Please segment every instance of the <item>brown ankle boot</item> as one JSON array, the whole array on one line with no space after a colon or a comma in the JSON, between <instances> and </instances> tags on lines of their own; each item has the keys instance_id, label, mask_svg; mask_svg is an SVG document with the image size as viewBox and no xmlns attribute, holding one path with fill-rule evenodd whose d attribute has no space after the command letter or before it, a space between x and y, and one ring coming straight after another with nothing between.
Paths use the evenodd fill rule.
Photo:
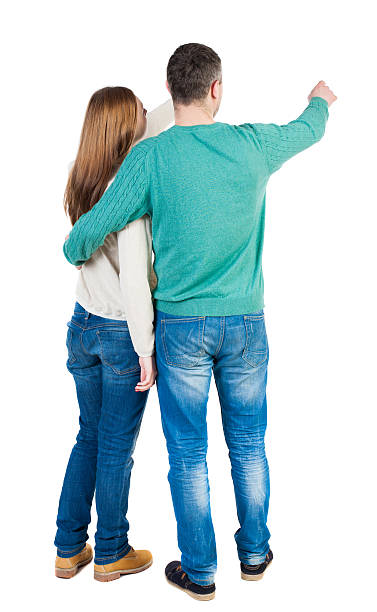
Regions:
<instances>
[{"instance_id":1,"label":"brown ankle boot","mask_svg":"<svg viewBox=\"0 0 377 612\"><path fill-rule=\"evenodd\" d=\"M117 561L109 564L101 565L94 564L94 578L99 581L105 582L115 580L124 574L132 574L144 571L150 567L153 561L152 554L147 550L134 550L132 547L128 554Z\"/></svg>"},{"instance_id":2,"label":"brown ankle boot","mask_svg":"<svg viewBox=\"0 0 377 612\"><path fill-rule=\"evenodd\" d=\"M55 563L55 575L60 578L71 578L78 572L79 568L90 563L93 557L93 552L91 546L88 544L86 544L85 548L79 553L74 556L68 558L64 558L57 556Z\"/></svg>"}]
</instances>

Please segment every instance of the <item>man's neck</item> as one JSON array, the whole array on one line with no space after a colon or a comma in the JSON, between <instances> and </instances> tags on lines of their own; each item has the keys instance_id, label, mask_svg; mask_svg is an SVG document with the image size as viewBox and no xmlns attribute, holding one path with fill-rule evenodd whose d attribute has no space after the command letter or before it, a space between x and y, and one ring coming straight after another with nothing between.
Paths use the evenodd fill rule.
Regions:
<instances>
[{"instance_id":1,"label":"man's neck","mask_svg":"<svg viewBox=\"0 0 377 612\"><path fill-rule=\"evenodd\" d=\"M207 125L215 122L213 117L213 113L209 109L204 106L200 106L192 104L185 106L181 105L174 107L175 120L175 124L179 126Z\"/></svg>"}]
</instances>

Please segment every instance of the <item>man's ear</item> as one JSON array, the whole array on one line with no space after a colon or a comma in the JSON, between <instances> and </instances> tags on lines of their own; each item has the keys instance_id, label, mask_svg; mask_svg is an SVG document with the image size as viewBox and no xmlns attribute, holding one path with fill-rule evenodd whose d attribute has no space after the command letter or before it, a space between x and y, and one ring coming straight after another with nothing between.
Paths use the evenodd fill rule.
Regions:
<instances>
[{"instance_id":1,"label":"man's ear","mask_svg":"<svg viewBox=\"0 0 377 612\"><path fill-rule=\"evenodd\" d=\"M211 86L211 97L214 99L218 99L220 95L220 84L219 80L217 80L213 82Z\"/></svg>"},{"instance_id":2,"label":"man's ear","mask_svg":"<svg viewBox=\"0 0 377 612\"><path fill-rule=\"evenodd\" d=\"M167 80L166 82L166 87L170 95L171 92L170 91L169 85Z\"/></svg>"}]
</instances>

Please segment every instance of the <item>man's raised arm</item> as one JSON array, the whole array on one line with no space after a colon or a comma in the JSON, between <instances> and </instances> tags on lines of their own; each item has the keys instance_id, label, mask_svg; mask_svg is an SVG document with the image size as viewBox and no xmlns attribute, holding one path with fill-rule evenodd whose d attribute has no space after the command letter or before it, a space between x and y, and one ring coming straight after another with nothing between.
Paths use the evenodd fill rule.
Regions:
<instances>
[{"instance_id":1,"label":"man's raised arm","mask_svg":"<svg viewBox=\"0 0 377 612\"><path fill-rule=\"evenodd\" d=\"M149 145L143 142L133 148L122 164L114 180L102 197L91 210L80 217L71 230L68 240L64 244L63 251L68 261L75 266L81 265L87 261L98 247L102 245L107 235L115 231L119 231L128 223L142 216L149 211L149 188L148 173L146 167Z\"/></svg>"},{"instance_id":2,"label":"man's raised arm","mask_svg":"<svg viewBox=\"0 0 377 612\"><path fill-rule=\"evenodd\" d=\"M253 124L253 128L259 140L266 158L268 169L271 174L280 168L284 162L319 141L323 137L328 116L328 108L337 98L324 82L320 81L314 88L308 97L309 104L303 113L295 120L286 125L280 126L273 124Z\"/></svg>"}]
</instances>

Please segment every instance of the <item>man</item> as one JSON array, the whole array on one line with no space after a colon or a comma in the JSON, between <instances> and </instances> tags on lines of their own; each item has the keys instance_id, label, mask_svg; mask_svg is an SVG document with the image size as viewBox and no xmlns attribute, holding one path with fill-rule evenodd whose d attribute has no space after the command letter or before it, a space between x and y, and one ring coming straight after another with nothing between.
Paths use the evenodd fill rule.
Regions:
<instances>
[{"instance_id":1,"label":"man","mask_svg":"<svg viewBox=\"0 0 377 612\"><path fill-rule=\"evenodd\" d=\"M291 157L318 141L323 135L330 105L336 98L322 80L309 95L309 105L298 119L285 126L250 124L236 126L215 122L214 118L219 108L223 89L220 57L211 49L201 44L186 44L177 49L168 62L167 79L175 110L175 127L135 146L122 165L114 182L94 208L76 223L64 248L67 259L76 266L88 259L109 233L120 230L129 222L147 213L151 214L157 285L154 295L156 302L156 345L159 399L170 464L169 479L177 523L181 562L171 562L166 569L167 580L196 599L213 599L215 592L216 548L210 508L206 458L207 445L206 408L211 376L213 371L220 400L225 437L229 450L240 527L235 534L243 579L259 580L272 559L267 524L269 477L264 445L266 422L266 389L268 350L263 311L263 280L261 264L263 243L266 186L270 175Z\"/></svg>"}]
</instances>

